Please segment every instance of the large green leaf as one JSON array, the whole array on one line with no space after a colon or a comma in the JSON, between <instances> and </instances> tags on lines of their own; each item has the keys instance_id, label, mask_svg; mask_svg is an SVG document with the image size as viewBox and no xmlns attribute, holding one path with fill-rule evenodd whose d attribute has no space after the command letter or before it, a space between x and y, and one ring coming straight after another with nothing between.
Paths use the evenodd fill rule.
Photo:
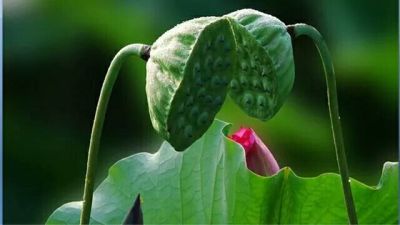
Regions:
<instances>
[{"instance_id":1,"label":"large green leaf","mask_svg":"<svg viewBox=\"0 0 400 225\"><path fill-rule=\"evenodd\" d=\"M340 180L338 174L328 173L312 178L303 178L296 175L288 168L284 168L277 174L271 177L262 177L253 173L246 168L243 148L225 136L228 130L226 123L216 120L206 134L184 152L176 152L166 141L156 154L140 153L117 162L109 171L109 175L95 191L91 221L94 224L121 224L138 194L142 197L142 207L145 223L150 224L233 224L308 224L312 223L327 224L346 224L347 220ZM397 212L398 186L398 163L385 163L380 183L375 187L370 187L353 179L351 183L360 223L367 224L394 224L398 222ZM48 219L47 224L78 224L81 202L71 202L60 207Z\"/></svg>"}]
</instances>

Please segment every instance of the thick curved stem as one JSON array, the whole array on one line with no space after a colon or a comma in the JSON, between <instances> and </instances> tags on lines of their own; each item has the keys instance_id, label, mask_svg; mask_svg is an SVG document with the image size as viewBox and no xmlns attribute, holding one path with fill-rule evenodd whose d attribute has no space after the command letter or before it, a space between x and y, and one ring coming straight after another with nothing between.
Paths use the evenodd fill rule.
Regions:
<instances>
[{"instance_id":1,"label":"thick curved stem","mask_svg":"<svg viewBox=\"0 0 400 225\"><path fill-rule=\"evenodd\" d=\"M330 113L331 128L332 128L334 144L336 152L336 156L342 183L348 216L350 224L358 224L357 216L353 198L351 189L347 162L340 119L338 102L337 97L336 80L332 62L328 48L322 36L314 27L304 24L296 24L288 26L288 32L294 37L296 37L304 35L312 39L318 50L324 67L327 89L329 113Z\"/></svg>"},{"instance_id":2,"label":"thick curved stem","mask_svg":"<svg viewBox=\"0 0 400 225\"><path fill-rule=\"evenodd\" d=\"M99 148L103 125L110 96L119 71L123 62L130 56L138 56L146 60L148 57L149 46L141 44L131 44L123 48L116 54L109 67L102 86L97 106L93 125L91 135L88 155L87 166L83 199L83 204L80 222L81 225L85 224L89 224L93 193L96 164Z\"/></svg>"}]
</instances>

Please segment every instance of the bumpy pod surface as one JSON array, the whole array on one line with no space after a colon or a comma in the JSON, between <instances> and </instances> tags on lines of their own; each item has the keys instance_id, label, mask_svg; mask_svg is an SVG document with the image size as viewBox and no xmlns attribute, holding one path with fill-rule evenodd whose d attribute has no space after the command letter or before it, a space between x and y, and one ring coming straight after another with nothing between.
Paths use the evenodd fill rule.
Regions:
<instances>
[{"instance_id":1,"label":"bumpy pod surface","mask_svg":"<svg viewBox=\"0 0 400 225\"><path fill-rule=\"evenodd\" d=\"M236 61L235 42L232 30L228 19L219 17L205 17L183 22L165 33L152 45L150 57L147 63L146 89L150 115L153 126L160 135L169 142L177 151L183 150L200 137L210 126L216 114L220 109L225 99L232 76L235 72Z\"/></svg>"},{"instance_id":2,"label":"bumpy pod surface","mask_svg":"<svg viewBox=\"0 0 400 225\"><path fill-rule=\"evenodd\" d=\"M233 20L232 25L237 45L238 60L237 64L238 71L235 73L230 85L230 96L248 115L263 120L267 120L277 113L290 92L292 88L294 80L294 64L291 40L291 36L287 33L285 24L275 17L250 9L243 9L226 15Z\"/></svg>"},{"instance_id":3,"label":"bumpy pod surface","mask_svg":"<svg viewBox=\"0 0 400 225\"><path fill-rule=\"evenodd\" d=\"M234 101L250 116L263 120L267 120L277 113L290 92L294 81L294 65L291 40L284 23L272 16L250 9L243 9L221 17L206 17L190 20L178 25L161 36L152 46L150 56L147 65L147 80L146 89L151 119L154 129L177 150L183 150L200 137L210 126L216 114L220 109L228 92Z\"/></svg>"}]
</instances>

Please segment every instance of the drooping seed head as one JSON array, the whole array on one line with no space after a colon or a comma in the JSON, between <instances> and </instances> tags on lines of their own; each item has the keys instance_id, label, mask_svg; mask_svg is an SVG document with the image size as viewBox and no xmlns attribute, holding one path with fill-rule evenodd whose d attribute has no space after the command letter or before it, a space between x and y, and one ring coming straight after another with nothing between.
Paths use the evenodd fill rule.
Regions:
<instances>
[{"instance_id":1,"label":"drooping seed head","mask_svg":"<svg viewBox=\"0 0 400 225\"><path fill-rule=\"evenodd\" d=\"M290 35L286 32L286 25L278 19L272 16L250 9L242 9L227 15L231 22L237 44L238 62L238 66L242 72L234 74L234 79L230 82L236 82L230 85L230 95L235 102L250 116L263 120L267 120L277 113L291 90L294 79L294 65L291 41ZM265 99L262 104L257 107L248 107L247 102L243 101L249 90L253 96L263 96ZM239 79L240 89L237 88L236 79Z\"/></svg>"},{"instance_id":2,"label":"drooping seed head","mask_svg":"<svg viewBox=\"0 0 400 225\"><path fill-rule=\"evenodd\" d=\"M270 119L280 108L292 88L294 77L294 67L291 40L284 24L275 17L253 10L246 9L237 11L222 17L206 17L190 20L178 25L164 34L152 45L150 57L147 64L147 76L146 89L151 120L155 130L179 152L189 146L205 132L211 124L216 114L220 109L228 92L233 99L248 115L263 120Z\"/></svg>"},{"instance_id":3,"label":"drooping seed head","mask_svg":"<svg viewBox=\"0 0 400 225\"><path fill-rule=\"evenodd\" d=\"M161 36L152 46L150 57L147 64L147 80L146 89L151 121L156 131L178 151L184 150L196 140L208 129L226 97L229 84L233 74L236 63L236 54L234 50L236 45L230 23L227 18L205 17L188 21L178 25Z\"/></svg>"}]
</instances>

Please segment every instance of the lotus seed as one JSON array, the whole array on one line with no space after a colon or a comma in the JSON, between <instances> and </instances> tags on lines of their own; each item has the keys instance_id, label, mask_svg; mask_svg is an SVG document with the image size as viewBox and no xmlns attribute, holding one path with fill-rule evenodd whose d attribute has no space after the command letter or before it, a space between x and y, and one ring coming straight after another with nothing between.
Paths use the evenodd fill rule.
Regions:
<instances>
[{"instance_id":1,"label":"lotus seed","mask_svg":"<svg viewBox=\"0 0 400 225\"><path fill-rule=\"evenodd\" d=\"M197 116L199 112L199 107L198 106L194 106L194 108L193 106L190 113L190 117L193 118Z\"/></svg>"},{"instance_id":2,"label":"lotus seed","mask_svg":"<svg viewBox=\"0 0 400 225\"><path fill-rule=\"evenodd\" d=\"M245 71L247 71L247 65L245 61L244 61L242 62L241 63L241 69Z\"/></svg>"},{"instance_id":3,"label":"lotus seed","mask_svg":"<svg viewBox=\"0 0 400 225\"><path fill-rule=\"evenodd\" d=\"M212 101L212 97L209 95L208 94L205 98L205 102L207 103L211 103Z\"/></svg>"},{"instance_id":4,"label":"lotus seed","mask_svg":"<svg viewBox=\"0 0 400 225\"><path fill-rule=\"evenodd\" d=\"M198 98L202 99L203 98L205 97L206 93L206 92L205 88L201 88L198 93Z\"/></svg>"},{"instance_id":5,"label":"lotus seed","mask_svg":"<svg viewBox=\"0 0 400 225\"><path fill-rule=\"evenodd\" d=\"M208 120L208 116L209 116L207 112L203 112L199 117L198 121L198 125L204 125Z\"/></svg>"},{"instance_id":6,"label":"lotus seed","mask_svg":"<svg viewBox=\"0 0 400 225\"><path fill-rule=\"evenodd\" d=\"M214 103L217 107L218 106L222 104L222 98L219 96L217 96L214 101Z\"/></svg>"},{"instance_id":7,"label":"lotus seed","mask_svg":"<svg viewBox=\"0 0 400 225\"><path fill-rule=\"evenodd\" d=\"M266 101L267 101L265 97L261 95L260 94L257 98L257 102L258 106L262 107L266 106Z\"/></svg>"},{"instance_id":8,"label":"lotus seed","mask_svg":"<svg viewBox=\"0 0 400 225\"><path fill-rule=\"evenodd\" d=\"M184 130L184 134L186 138L192 138L193 136L193 130L191 125L187 125Z\"/></svg>"},{"instance_id":9,"label":"lotus seed","mask_svg":"<svg viewBox=\"0 0 400 225\"><path fill-rule=\"evenodd\" d=\"M245 88L247 88L248 84L247 79L243 76L241 76L240 79L240 84Z\"/></svg>"},{"instance_id":10,"label":"lotus seed","mask_svg":"<svg viewBox=\"0 0 400 225\"><path fill-rule=\"evenodd\" d=\"M235 79L233 79L230 84L232 90L237 91L239 90L239 84L237 80Z\"/></svg>"},{"instance_id":11,"label":"lotus seed","mask_svg":"<svg viewBox=\"0 0 400 225\"><path fill-rule=\"evenodd\" d=\"M227 42L224 47L225 52L227 52L231 51L231 44L228 42Z\"/></svg>"},{"instance_id":12,"label":"lotus seed","mask_svg":"<svg viewBox=\"0 0 400 225\"><path fill-rule=\"evenodd\" d=\"M203 85L203 82L199 76L198 79L197 77L195 81L196 85L201 86Z\"/></svg>"},{"instance_id":13,"label":"lotus seed","mask_svg":"<svg viewBox=\"0 0 400 225\"><path fill-rule=\"evenodd\" d=\"M229 59L226 59L224 65L225 69L226 69L231 66L231 63Z\"/></svg>"},{"instance_id":14,"label":"lotus seed","mask_svg":"<svg viewBox=\"0 0 400 225\"><path fill-rule=\"evenodd\" d=\"M262 82L263 90L267 92L271 92L270 87L270 81L269 83L267 79L262 79Z\"/></svg>"},{"instance_id":15,"label":"lotus seed","mask_svg":"<svg viewBox=\"0 0 400 225\"><path fill-rule=\"evenodd\" d=\"M189 107L193 105L194 101L194 100L193 96L189 96L191 97L188 97L186 104L187 107Z\"/></svg>"},{"instance_id":16,"label":"lotus seed","mask_svg":"<svg viewBox=\"0 0 400 225\"><path fill-rule=\"evenodd\" d=\"M223 64L223 61L221 57L218 57L215 62L214 64L214 68L217 69L221 68Z\"/></svg>"},{"instance_id":17,"label":"lotus seed","mask_svg":"<svg viewBox=\"0 0 400 225\"><path fill-rule=\"evenodd\" d=\"M247 42L245 38L243 38L242 40L242 44L245 48L247 46Z\"/></svg>"},{"instance_id":18,"label":"lotus seed","mask_svg":"<svg viewBox=\"0 0 400 225\"><path fill-rule=\"evenodd\" d=\"M220 78L218 76L214 76L212 79L212 83L214 87L219 87L221 83Z\"/></svg>"},{"instance_id":19,"label":"lotus seed","mask_svg":"<svg viewBox=\"0 0 400 225\"><path fill-rule=\"evenodd\" d=\"M184 111L184 104L181 104L178 109L178 113L183 113Z\"/></svg>"},{"instance_id":20,"label":"lotus seed","mask_svg":"<svg viewBox=\"0 0 400 225\"><path fill-rule=\"evenodd\" d=\"M237 51L239 55L242 55L243 53L243 49L239 46L237 46Z\"/></svg>"},{"instance_id":21,"label":"lotus seed","mask_svg":"<svg viewBox=\"0 0 400 225\"><path fill-rule=\"evenodd\" d=\"M211 67L213 62L212 58L213 57L209 55L209 57L208 55L205 61L206 66L205 64L205 66L209 68L210 67Z\"/></svg>"},{"instance_id":22,"label":"lotus seed","mask_svg":"<svg viewBox=\"0 0 400 225\"><path fill-rule=\"evenodd\" d=\"M267 71L266 68L262 68L261 76L265 77L267 75Z\"/></svg>"},{"instance_id":23,"label":"lotus seed","mask_svg":"<svg viewBox=\"0 0 400 225\"><path fill-rule=\"evenodd\" d=\"M208 50L211 49L212 45L211 41L208 41L206 46Z\"/></svg>"},{"instance_id":24,"label":"lotus seed","mask_svg":"<svg viewBox=\"0 0 400 225\"><path fill-rule=\"evenodd\" d=\"M253 79L252 82L253 88L257 90L259 87L259 81L257 79Z\"/></svg>"},{"instance_id":25,"label":"lotus seed","mask_svg":"<svg viewBox=\"0 0 400 225\"><path fill-rule=\"evenodd\" d=\"M251 106L253 103L253 96L249 93L245 93L243 97L243 103L247 106Z\"/></svg>"},{"instance_id":26,"label":"lotus seed","mask_svg":"<svg viewBox=\"0 0 400 225\"><path fill-rule=\"evenodd\" d=\"M182 129L185 124L185 118L184 117L180 117L178 120L177 125L178 129Z\"/></svg>"},{"instance_id":27,"label":"lotus seed","mask_svg":"<svg viewBox=\"0 0 400 225\"><path fill-rule=\"evenodd\" d=\"M227 76L222 76L222 84L224 87L228 84L229 80Z\"/></svg>"},{"instance_id":28,"label":"lotus seed","mask_svg":"<svg viewBox=\"0 0 400 225\"><path fill-rule=\"evenodd\" d=\"M198 63L197 62L194 66L194 71L196 72L200 72L200 64Z\"/></svg>"},{"instance_id":29,"label":"lotus seed","mask_svg":"<svg viewBox=\"0 0 400 225\"><path fill-rule=\"evenodd\" d=\"M185 93L186 97L190 96L190 94L191 92L189 87L185 88Z\"/></svg>"},{"instance_id":30,"label":"lotus seed","mask_svg":"<svg viewBox=\"0 0 400 225\"><path fill-rule=\"evenodd\" d=\"M220 43L223 43L225 40L225 38L223 34L222 34L217 37L219 38L217 38Z\"/></svg>"}]
</instances>

